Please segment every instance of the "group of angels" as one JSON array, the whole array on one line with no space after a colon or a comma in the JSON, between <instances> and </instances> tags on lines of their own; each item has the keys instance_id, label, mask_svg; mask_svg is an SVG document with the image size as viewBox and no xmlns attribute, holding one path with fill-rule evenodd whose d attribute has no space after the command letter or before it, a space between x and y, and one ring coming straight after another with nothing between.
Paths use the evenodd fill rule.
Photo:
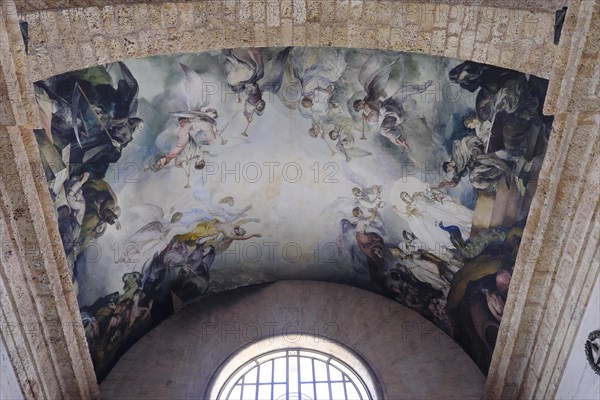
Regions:
<instances>
[{"instance_id":1,"label":"group of angels","mask_svg":"<svg viewBox=\"0 0 600 400\"><path fill-rule=\"evenodd\" d=\"M348 95L347 86L358 87L338 82L347 68L345 56L339 49L327 48L298 48L288 47L281 50L266 63L263 50L252 48L222 50L219 59L226 87L233 92L247 123L246 127L240 136L247 137L251 124L264 113L267 106L266 93L274 94L287 109L297 111L300 116L312 121L308 134L311 138L320 138L327 144L332 156L338 153L348 162L355 158L368 156L372 153L356 143L355 138L360 132L360 139L367 139L365 132L372 131L373 124L379 124L378 131L393 144L404 151L410 152L413 145L418 145L414 140L432 143L428 138L413 137L401 127L410 118L415 107L414 96L425 91L434 83L430 80L422 84L404 84L388 95L388 84L392 68L399 58L387 62L381 52L375 52L365 61L357 75L359 91ZM156 172L175 160L175 166L184 168L189 179L191 168L202 169L206 164L204 157L210 153L202 147L218 144L225 145L229 141L223 137L230 120L224 127L219 128L219 112L214 106L210 106L211 98L207 93L206 78L188 66L180 63L182 75L179 95L186 109L169 111L170 116L178 121L177 140L171 148L159 152L151 158L146 168ZM362 97L349 104L347 97L356 97L357 92Z\"/></svg>"}]
</instances>

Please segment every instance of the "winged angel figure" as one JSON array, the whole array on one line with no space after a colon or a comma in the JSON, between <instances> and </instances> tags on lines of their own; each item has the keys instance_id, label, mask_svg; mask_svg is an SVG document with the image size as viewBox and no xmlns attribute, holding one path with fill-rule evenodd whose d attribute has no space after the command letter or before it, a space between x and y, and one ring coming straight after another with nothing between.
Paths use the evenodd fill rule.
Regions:
<instances>
[{"instance_id":1,"label":"winged angel figure","mask_svg":"<svg viewBox=\"0 0 600 400\"><path fill-rule=\"evenodd\" d=\"M184 74L181 91L182 101L187 106L187 110L171 112L171 116L177 118L178 126L176 143L167 153L159 152L150 161L147 168L156 172L175 160L175 166L183 169L186 174L187 180L186 188L190 188L189 181L192 164L195 169L203 169L205 165L204 155L208 153L201 147L219 143L224 146L227 142L222 136L222 132L217 128L218 111L213 108L209 108L209 98L203 91L206 86L200 76L188 66L180 64Z\"/></svg>"},{"instance_id":2,"label":"winged angel figure","mask_svg":"<svg viewBox=\"0 0 600 400\"><path fill-rule=\"evenodd\" d=\"M144 256L151 255L163 249L169 241L172 234L185 230L189 224L185 224L182 220L184 213L171 211L169 216L165 216L164 210L159 206L148 203L132 207L129 212L136 220L146 222L125 240L123 250L117 261L119 263L137 263L140 256Z\"/></svg>"},{"instance_id":3,"label":"winged angel figure","mask_svg":"<svg viewBox=\"0 0 600 400\"><path fill-rule=\"evenodd\" d=\"M384 64L381 53L377 52L370 57L363 65L358 75L358 79L366 94L362 100L358 99L352 104L355 111L362 114L363 120L368 123L379 123L380 110L383 101L387 96L386 91L392 66L399 60L395 58L392 62Z\"/></svg>"},{"instance_id":4,"label":"winged angel figure","mask_svg":"<svg viewBox=\"0 0 600 400\"><path fill-rule=\"evenodd\" d=\"M148 203L135 206L129 209L130 219L143 222L141 226L124 241L123 252L116 262L123 263L137 263L139 258L145 259L164 249L175 235L187 233L201 221L208 221L215 218L227 223L244 217L253 206L249 205L242 209L234 209L234 199L230 195L219 201L215 207L204 203L202 208L194 208L183 212L177 211L172 207L167 215L162 207Z\"/></svg>"},{"instance_id":5,"label":"winged angel figure","mask_svg":"<svg viewBox=\"0 0 600 400\"><path fill-rule=\"evenodd\" d=\"M334 121L333 128L328 135L330 139L337 142L335 147L340 154L344 156L346 162L350 162L354 158L359 158L371 155L370 152L354 145L356 131L353 131L353 121L351 117L340 118L340 121Z\"/></svg>"},{"instance_id":6,"label":"winged angel figure","mask_svg":"<svg viewBox=\"0 0 600 400\"><path fill-rule=\"evenodd\" d=\"M397 62L398 58L389 63L385 63L380 53L375 53L364 63L359 73L358 79L366 94L364 98L356 100L353 104L354 111L361 114L363 122L363 135L360 139L364 139L365 123L372 124L380 123L379 133L395 145L409 151L415 147L419 148L430 144L433 140L433 133L423 120L414 132L405 130L402 125L411 118L411 113L416 106L413 96L425 92L434 82L430 80L422 84L408 83L402 83L400 87L389 96L386 92L392 67ZM409 153L410 158L419 163L423 162L415 153ZM379 121L383 113L383 121Z\"/></svg>"},{"instance_id":7,"label":"winged angel figure","mask_svg":"<svg viewBox=\"0 0 600 400\"><path fill-rule=\"evenodd\" d=\"M361 176L355 173L345 164L342 169L347 179L356 185L351 191L353 196L345 196L339 197L322 210L320 215L338 226L338 236L337 240L338 254L346 254L350 256L353 268L359 273L366 273L364 266L368 264L366 259L380 260L383 243L383 238L386 234L385 229L379 210L385 207L386 203L381 200L382 186L378 185L369 185Z\"/></svg>"},{"instance_id":8,"label":"winged angel figure","mask_svg":"<svg viewBox=\"0 0 600 400\"><path fill-rule=\"evenodd\" d=\"M292 47L287 47L280 51L277 56L265 65L261 51L255 48L237 49L227 49L222 51L222 62L228 86L236 93L236 101L241 102L244 98L244 109L243 113L247 120L246 129L242 132L242 136L247 136L247 132L254 115L261 116L266 108L266 103L263 97L263 92L277 93L281 87L285 66Z\"/></svg>"}]
</instances>

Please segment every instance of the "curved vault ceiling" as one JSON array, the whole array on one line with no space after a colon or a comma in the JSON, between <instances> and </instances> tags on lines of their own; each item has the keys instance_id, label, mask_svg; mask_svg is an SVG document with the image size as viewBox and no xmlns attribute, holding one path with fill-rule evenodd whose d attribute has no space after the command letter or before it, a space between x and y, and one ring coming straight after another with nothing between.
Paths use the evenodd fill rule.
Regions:
<instances>
[{"instance_id":1,"label":"curved vault ceiling","mask_svg":"<svg viewBox=\"0 0 600 400\"><path fill-rule=\"evenodd\" d=\"M185 304L207 295L241 286L283 279L312 279L346 283L379 292L414 309L452 336L486 373L490 361L525 220L533 196L552 121L541 114L547 82L536 77L481 64L413 54L366 50L323 48L269 48L228 50L130 60L60 75L35 84L44 129L36 132L64 246L73 274L86 333L98 377L102 379L123 352L152 327Z\"/></svg>"}]
</instances>

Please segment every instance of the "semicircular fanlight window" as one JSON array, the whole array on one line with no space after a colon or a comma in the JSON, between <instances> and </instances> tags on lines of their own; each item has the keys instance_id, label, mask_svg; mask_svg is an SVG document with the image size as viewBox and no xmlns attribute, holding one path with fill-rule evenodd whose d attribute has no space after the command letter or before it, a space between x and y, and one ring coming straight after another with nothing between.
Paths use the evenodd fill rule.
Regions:
<instances>
[{"instance_id":1,"label":"semicircular fanlight window","mask_svg":"<svg viewBox=\"0 0 600 400\"><path fill-rule=\"evenodd\" d=\"M375 380L368 367L353 353L341 345L328 341L324 346L322 342L315 346L306 346L307 343L288 343L281 346L267 340L253 344L233 356L222 366L213 383L210 398L220 400L266 399L279 400L353 399L360 400L370 400L377 399Z\"/></svg>"}]
</instances>

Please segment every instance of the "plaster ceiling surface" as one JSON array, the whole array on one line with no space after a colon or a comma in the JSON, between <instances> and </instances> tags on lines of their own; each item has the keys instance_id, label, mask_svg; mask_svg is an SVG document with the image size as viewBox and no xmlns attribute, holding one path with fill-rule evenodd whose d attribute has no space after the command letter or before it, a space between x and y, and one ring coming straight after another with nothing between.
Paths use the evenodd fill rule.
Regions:
<instances>
[{"instance_id":1,"label":"plaster ceiling surface","mask_svg":"<svg viewBox=\"0 0 600 400\"><path fill-rule=\"evenodd\" d=\"M486 373L502 316L516 256L553 120L541 114L547 80L477 63L415 54L370 50L290 47L286 48L237 49L129 60L65 74L36 83L36 96L45 129L36 132L50 192L57 210L59 228L77 290L84 325L97 375L101 380L122 353L156 324L187 304L211 294L242 286L287 279L307 279L338 282L372 290L413 308L454 338Z\"/></svg>"}]
</instances>

